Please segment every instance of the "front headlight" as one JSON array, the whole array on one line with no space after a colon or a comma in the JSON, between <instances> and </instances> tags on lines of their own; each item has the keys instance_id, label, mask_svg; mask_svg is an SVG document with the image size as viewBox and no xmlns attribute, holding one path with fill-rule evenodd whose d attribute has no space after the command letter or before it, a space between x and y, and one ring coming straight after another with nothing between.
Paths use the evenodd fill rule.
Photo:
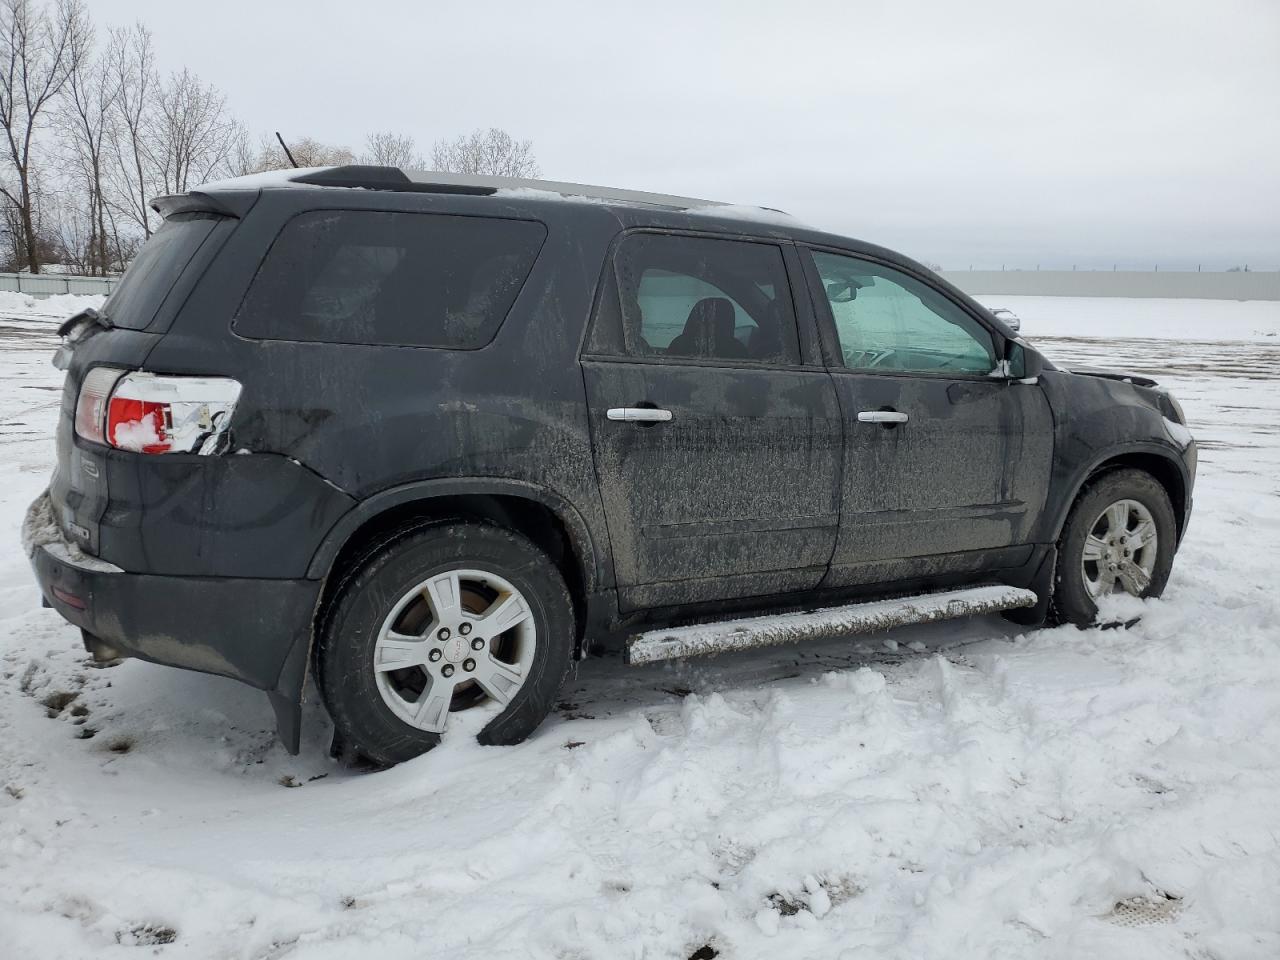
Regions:
<instances>
[{"instance_id":1,"label":"front headlight","mask_svg":"<svg viewBox=\"0 0 1280 960\"><path fill-rule=\"evenodd\" d=\"M1180 403L1170 394L1164 390L1156 391L1157 404L1161 412L1165 430L1171 440L1181 449L1186 450L1194 441L1193 435L1186 425L1186 418Z\"/></svg>"},{"instance_id":2,"label":"front headlight","mask_svg":"<svg viewBox=\"0 0 1280 960\"><path fill-rule=\"evenodd\" d=\"M1165 391L1158 391L1157 396L1162 415L1180 425L1186 426L1186 418L1181 404L1169 393Z\"/></svg>"}]
</instances>

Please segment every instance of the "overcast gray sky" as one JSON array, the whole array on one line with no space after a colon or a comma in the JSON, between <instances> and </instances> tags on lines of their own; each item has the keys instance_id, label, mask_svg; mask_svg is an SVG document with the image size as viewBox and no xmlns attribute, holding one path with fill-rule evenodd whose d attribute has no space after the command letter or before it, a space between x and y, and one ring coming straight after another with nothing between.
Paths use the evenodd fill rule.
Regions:
<instances>
[{"instance_id":1,"label":"overcast gray sky","mask_svg":"<svg viewBox=\"0 0 1280 960\"><path fill-rule=\"evenodd\" d=\"M492 124L532 140L545 177L780 207L817 226L891 246L947 267L1122 266L1280 268L1280 0L850 0L846 2L489 2L91 0L98 25L148 24L164 69L187 66L225 91L230 107L251 129L360 147L367 132L388 129L413 135L425 151L438 139Z\"/></svg>"}]
</instances>

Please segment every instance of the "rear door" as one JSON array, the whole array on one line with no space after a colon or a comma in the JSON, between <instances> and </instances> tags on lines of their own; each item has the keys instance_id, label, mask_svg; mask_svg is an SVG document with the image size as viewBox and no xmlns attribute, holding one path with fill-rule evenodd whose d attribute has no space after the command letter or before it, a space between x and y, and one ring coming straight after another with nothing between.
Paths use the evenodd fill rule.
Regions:
<instances>
[{"instance_id":1,"label":"rear door","mask_svg":"<svg viewBox=\"0 0 1280 960\"><path fill-rule=\"evenodd\" d=\"M1053 420L1041 387L995 375L1003 344L1000 338L964 306L922 279L883 263L835 251L812 250L805 253L814 300L843 415L845 439L842 525L827 586L893 581L1012 566L1025 561L1033 523L1043 510L1053 450Z\"/></svg>"},{"instance_id":2,"label":"rear door","mask_svg":"<svg viewBox=\"0 0 1280 960\"><path fill-rule=\"evenodd\" d=\"M815 587L824 578L837 534L842 435L840 410L830 378L806 337L806 357L802 355L796 317L811 323L807 297L793 298L791 277L803 283L795 249L786 243L637 230L618 242L583 355L595 463L614 554L620 601L623 610L794 591Z\"/></svg>"}]
</instances>

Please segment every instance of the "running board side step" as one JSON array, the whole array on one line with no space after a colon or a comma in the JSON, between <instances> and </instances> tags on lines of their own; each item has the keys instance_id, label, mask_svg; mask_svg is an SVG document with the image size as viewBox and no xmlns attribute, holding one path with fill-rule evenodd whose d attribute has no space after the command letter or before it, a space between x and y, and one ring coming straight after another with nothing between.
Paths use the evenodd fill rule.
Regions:
<instances>
[{"instance_id":1,"label":"running board side step","mask_svg":"<svg viewBox=\"0 0 1280 960\"><path fill-rule=\"evenodd\" d=\"M785 614L752 617L649 631L632 637L626 648L626 661L632 665L817 639L869 633L901 626L1034 606L1039 600L1036 593L1030 590L1000 585L993 585Z\"/></svg>"}]
</instances>

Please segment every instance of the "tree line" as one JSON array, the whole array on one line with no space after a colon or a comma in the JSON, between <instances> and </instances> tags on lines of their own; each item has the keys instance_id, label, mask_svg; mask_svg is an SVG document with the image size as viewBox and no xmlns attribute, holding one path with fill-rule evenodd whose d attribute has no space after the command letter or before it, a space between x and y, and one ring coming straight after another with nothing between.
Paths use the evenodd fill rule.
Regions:
<instances>
[{"instance_id":1,"label":"tree line","mask_svg":"<svg viewBox=\"0 0 1280 960\"><path fill-rule=\"evenodd\" d=\"M0 270L39 273L43 265L64 264L85 275L119 274L159 223L149 204L155 197L187 191L206 181L293 166L273 135L254 136L232 113L223 94L187 69L163 74L159 68L152 34L143 24L97 31L82 0L0 0L0 125L5 137L0 153ZM360 152L307 137L286 141L297 166L363 163L534 178L540 174L531 143L492 127L434 143L427 158L411 136L389 131L371 133Z\"/></svg>"}]
</instances>

